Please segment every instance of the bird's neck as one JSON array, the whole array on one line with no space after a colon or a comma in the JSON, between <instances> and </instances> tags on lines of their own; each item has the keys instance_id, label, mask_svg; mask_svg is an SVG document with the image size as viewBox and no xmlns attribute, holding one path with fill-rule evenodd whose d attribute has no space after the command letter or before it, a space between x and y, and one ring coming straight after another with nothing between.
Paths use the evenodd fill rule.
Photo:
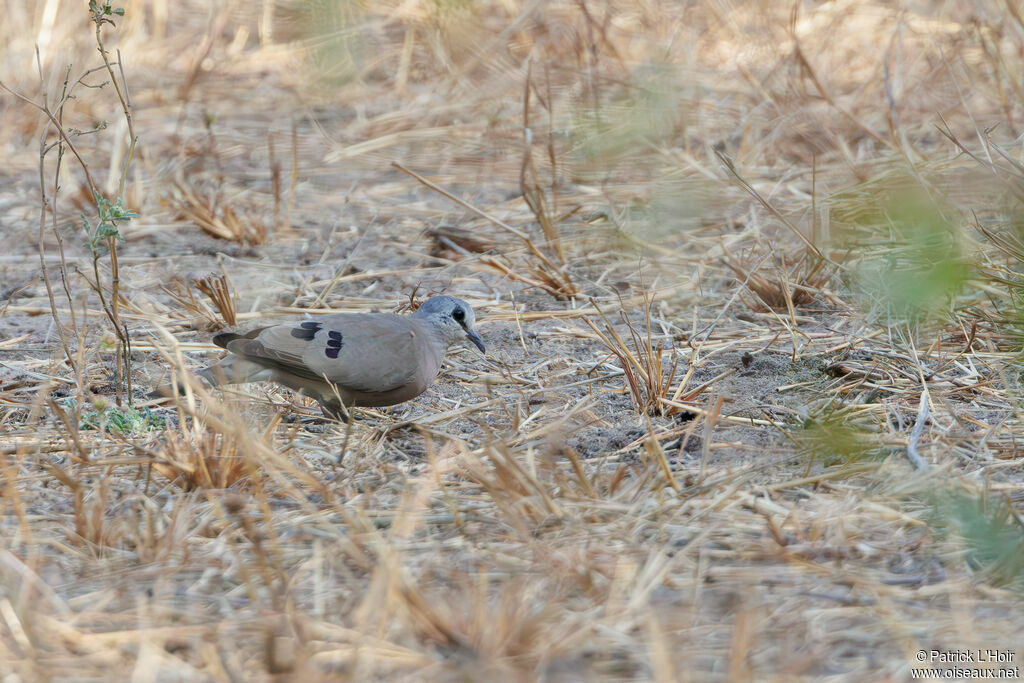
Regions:
<instances>
[{"instance_id":1,"label":"bird's neck","mask_svg":"<svg viewBox=\"0 0 1024 683\"><path fill-rule=\"evenodd\" d=\"M419 320L419 334L429 335L431 343L421 344L417 346L418 359L421 370L428 383L438 374L445 357L449 342L448 342L441 326L432 324L427 320Z\"/></svg>"},{"instance_id":2,"label":"bird's neck","mask_svg":"<svg viewBox=\"0 0 1024 683\"><path fill-rule=\"evenodd\" d=\"M442 357L449 346L457 340L453 337L449 329L441 323L432 320L428 318L421 318L421 327L436 341Z\"/></svg>"}]
</instances>

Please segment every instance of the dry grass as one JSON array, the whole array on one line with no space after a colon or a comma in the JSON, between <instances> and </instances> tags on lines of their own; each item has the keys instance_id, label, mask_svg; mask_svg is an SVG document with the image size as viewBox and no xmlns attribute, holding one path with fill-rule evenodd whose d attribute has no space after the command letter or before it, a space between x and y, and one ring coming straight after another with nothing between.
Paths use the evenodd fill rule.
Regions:
<instances>
[{"instance_id":1,"label":"dry grass","mask_svg":"<svg viewBox=\"0 0 1024 683\"><path fill-rule=\"evenodd\" d=\"M237 319L235 307L235 296L226 275L211 275L199 278L194 281L194 286L211 300L226 325L234 327L237 323Z\"/></svg>"},{"instance_id":2,"label":"dry grass","mask_svg":"<svg viewBox=\"0 0 1024 683\"><path fill-rule=\"evenodd\" d=\"M1024 19L1011 1L774 3L563 1L333 3L124 0L125 15L102 29L112 69L100 62L87 14L79 0L1 1L0 226L9 248L0 257L0 670L11 680L906 680L924 652L1007 651L1024 660L1024 450L1020 345L1024 335L1021 132ZM474 305L489 355L454 350L438 383L414 402L385 411L363 410L349 426L316 422L308 401L276 386L210 391L194 386L175 405L146 411L145 392L212 353L210 330L278 316L403 309L435 292L455 293ZM138 214L95 261L80 225L94 207L93 187ZM56 124L27 102L52 104L74 82ZM58 123L92 172L88 182L56 135ZM130 127L108 79L127 86ZM128 370L135 404L113 405ZM116 353L128 331L130 364Z\"/></svg>"},{"instance_id":3,"label":"dry grass","mask_svg":"<svg viewBox=\"0 0 1024 683\"><path fill-rule=\"evenodd\" d=\"M187 221L197 226L214 238L237 242L243 245L263 244L268 234L266 226L247 217L239 215L231 206L218 206L216 200L212 201L202 197L192 188L179 184L174 187L175 191L168 203L176 209L176 219Z\"/></svg>"},{"instance_id":4,"label":"dry grass","mask_svg":"<svg viewBox=\"0 0 1024 683\"><path fill-rule=\"evenodd\" d=\"M621 315L622 321L628 329L628 337L631 344L622 338L597 303L592 301L603 323L603 330L587 317L586 322L603 344L618 360L635 406L641 414L663 414L665 407L662 400L668 397L676 373L678 357L668 367L664 359L665 351L662 340L655 341L651 312L652 300L646 299L641 312L646 323L645 329L638 331L625 311Z\"/></svg>"}]
</instances>

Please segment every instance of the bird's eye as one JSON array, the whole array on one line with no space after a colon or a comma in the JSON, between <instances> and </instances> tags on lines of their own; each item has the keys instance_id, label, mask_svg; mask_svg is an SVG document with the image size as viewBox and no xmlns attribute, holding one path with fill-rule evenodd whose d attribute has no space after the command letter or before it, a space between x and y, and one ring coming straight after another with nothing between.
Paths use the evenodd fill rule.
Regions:
<instances>
[{"instance_id":1,"label":"bird's eye","mask_svg":"<svg viewBox=\"0 0 1024 683\"><path fill-rule=\"evenodd\" d=\"M460 323L460 324L464 322L465 318L465 311L460 307L458 307L453 310L452 315L453 319Z\"/></svg>"}]
</instances>

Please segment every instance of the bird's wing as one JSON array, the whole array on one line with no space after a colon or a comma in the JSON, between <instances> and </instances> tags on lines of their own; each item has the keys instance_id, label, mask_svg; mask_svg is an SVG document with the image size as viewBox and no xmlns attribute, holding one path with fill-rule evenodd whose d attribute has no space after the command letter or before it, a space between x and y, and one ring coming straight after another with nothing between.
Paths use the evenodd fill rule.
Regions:
<instances>
[{"instance_id":1,"label":"bird's wing","mask_svg":"<svg viewBox=\"0 0 1024 683\"><path fill-rule=\"evenodd\" d=\"M421 359L434 353L439 342L405 317L391 314L339 314L306 321L289 322L264 328L254 337L236 337L225 344L228 350L260 364L313 381L327 381L355 391L375 393L392 391L417 380L421 375Z\"/></svg>"}]
</instances>

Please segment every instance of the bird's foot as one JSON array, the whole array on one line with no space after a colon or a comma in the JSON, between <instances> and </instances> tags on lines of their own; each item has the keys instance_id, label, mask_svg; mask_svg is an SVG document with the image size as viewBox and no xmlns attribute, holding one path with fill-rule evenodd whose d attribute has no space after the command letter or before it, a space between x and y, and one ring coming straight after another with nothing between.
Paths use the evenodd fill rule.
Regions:
<instances>
[{"instance_id":1,"label":"bird's foot","mask_svg":"<svg viewBox=\"0 0 1024 683\"><path fill-rule=\"evenodd\" d=\"M351 416L350 409L339 405L334 405L323 403L319 405L326 419L344 423L348 423Z\"/></svg>"}]
</instances>

